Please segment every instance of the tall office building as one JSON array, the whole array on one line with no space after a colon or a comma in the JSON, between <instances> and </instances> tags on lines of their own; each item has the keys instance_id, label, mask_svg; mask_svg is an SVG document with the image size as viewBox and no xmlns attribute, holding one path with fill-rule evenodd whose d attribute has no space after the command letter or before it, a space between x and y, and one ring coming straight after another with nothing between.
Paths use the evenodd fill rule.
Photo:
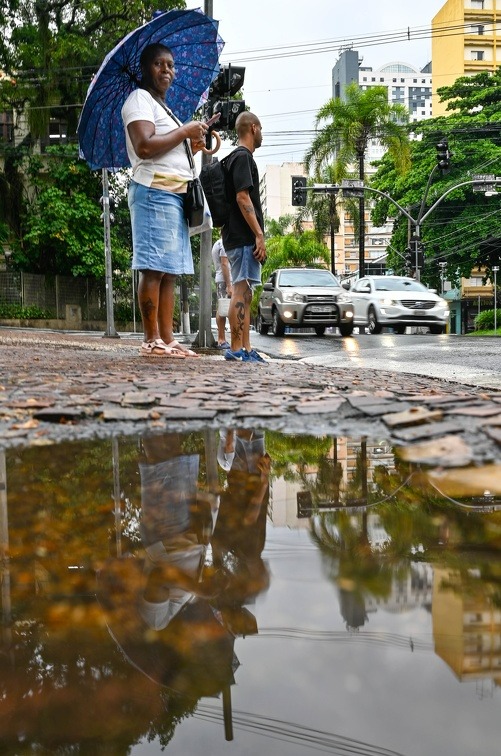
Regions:
<instances>
[{"instance_id":1,"label":"tall office building","mask_svg":"<svg viewBox=\"0 0 501 756\"><path fill-rule=\"evenodd\" d=\"M437 89L444 86L451 86L459 76L471 75L484 71L494 71L501 63L501 39L498 35L501 28L501 0L447 0L432 20L433 101L433 116L446 115L446 105L439 102Z\"/></svg>"}]
</instances>

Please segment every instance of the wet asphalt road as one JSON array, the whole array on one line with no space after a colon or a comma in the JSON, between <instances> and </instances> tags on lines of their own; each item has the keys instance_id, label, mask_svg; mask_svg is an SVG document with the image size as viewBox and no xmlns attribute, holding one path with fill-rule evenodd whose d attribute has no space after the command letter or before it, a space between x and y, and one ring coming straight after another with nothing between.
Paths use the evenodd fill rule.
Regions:
<instances>
[{"instance_id":1,"label":"wet asphalt road","mask_svg":"<svg viewBox=\"0 0 501 756\"><path fill-rule=\"evenodd\" d=\"M371 370L390 370L396 372L440 378L468 385L501 388L501 339L493 337L479 337L448 335L415 334L401 335L386 333L375 336L367 334L356 334L350 338L342 338L338 335L328 334L321 338L309 334L295 333L279 338L252 333L252 342L255 347L274 358L301 360L311 364L337 368L363 368Z\"/></svg>"}]
</instances>

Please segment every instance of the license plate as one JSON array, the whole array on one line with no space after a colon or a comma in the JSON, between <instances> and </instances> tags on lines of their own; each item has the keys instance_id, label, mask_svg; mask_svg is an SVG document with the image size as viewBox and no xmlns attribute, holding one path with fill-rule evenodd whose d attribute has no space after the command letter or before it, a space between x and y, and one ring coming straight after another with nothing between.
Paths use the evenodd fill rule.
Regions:
<instances>
[{"instance_id":1,"label":"license plate","mask_svg":"<svg viewBox=\"0 0 501 756\"><path fill-rule=\"evenodd\" d=\"M417 309L413 311L413 314L418 316L423 314L424 310L425 309Z\"/></svg>"},{"instance_id":2,"label":"license plate","mask_svg":"<svg viewBox=\"0 0 501 756\"><path fill-rule=\"evenodd\" d=\"M322 314L327 314L331 313L331 307L327 307L317 306L314 305L309 307L310 312Z\"/></svg>"}]
</instances>

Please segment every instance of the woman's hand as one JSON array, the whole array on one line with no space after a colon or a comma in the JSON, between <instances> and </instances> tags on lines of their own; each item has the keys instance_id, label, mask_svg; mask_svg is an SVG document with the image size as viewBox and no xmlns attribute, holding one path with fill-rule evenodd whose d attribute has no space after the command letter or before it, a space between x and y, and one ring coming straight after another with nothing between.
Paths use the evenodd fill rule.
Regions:
<instances>
[{"instance_id":1,"label":"woman's hand","mask_svg":"<svg viewBox=\"0 0 501 756\"><path fill-rule=\"evenodd\" d=\"M208 127L206 123L202 121L191 121L183 126L187 138L189 138L193 144L197 144L202 143L205 147L205 139L208 129Z\"/></svg>"}]
</instances>

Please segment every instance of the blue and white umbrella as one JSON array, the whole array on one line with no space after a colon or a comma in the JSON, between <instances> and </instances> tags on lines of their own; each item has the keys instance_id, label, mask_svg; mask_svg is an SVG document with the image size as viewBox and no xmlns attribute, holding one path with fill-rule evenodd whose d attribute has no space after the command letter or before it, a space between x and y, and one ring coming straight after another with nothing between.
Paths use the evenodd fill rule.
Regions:
<instances>
[{"instance_id":1,"label":"blue and white umbrella","mask_svg":"<svg viewBox=\"0 0 501 756\"><path fill-rule=\"evenodd\" d=\"M219 72L219 59L224 43L218 33L218 22L197 10L175 10L157 14L152 20L128 34L106 57L89 87L78 125L80 152L92 169L107 169L114 171L130 165L127 154L124 128L121 115L122 106L131 92L138 87L141 79L140 58L143 48L154 43L164 44L172 50L176 68L176 76L166 95L169 107L182 123L189 120L203 102L204 96L213 80Z\"/></svg>"}]
</instances>

